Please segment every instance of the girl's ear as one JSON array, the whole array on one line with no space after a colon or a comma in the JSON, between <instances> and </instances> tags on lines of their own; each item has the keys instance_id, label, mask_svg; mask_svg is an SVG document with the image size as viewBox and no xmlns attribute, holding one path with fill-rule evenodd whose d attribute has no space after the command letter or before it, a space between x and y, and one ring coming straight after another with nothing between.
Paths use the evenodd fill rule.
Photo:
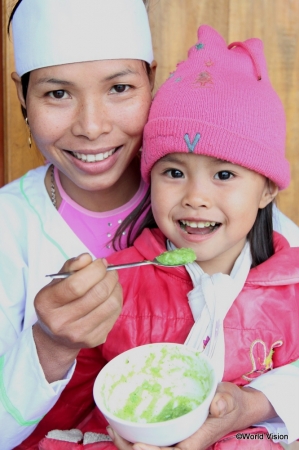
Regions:
<instances>
[{"instance_id":1,"label":"girl's ear","mask_svg":"<svg viewBox=\"0 0 299 450\"><path fill-rule=\"evenodd\" d=\"M157 63L154 59L150 66L151 69L149 77L150 81L151 91L153 91L155 82L155 77L156 73Z\"/></svg>"},{"instance_id":2,"label":"girl's ear","mask_svg":"<svg viewBox=\"0 0 299 450\"><path fill-rule=\"evenodd\" d=\"M261 198L259 206L260 210L261 209L265 208L268 204L274 200L278 193L278 186L272 181L268 179L267 178L265 185Z\"/></svg>"},{"instance_id":3,"label":"girl's ear","mask_svg":"<svg viewBox=\"0 0 299 450\"><path fill-rule=\"evenodd\" d=\"M25 100L23 95L23 91L22 86L21 79L16 72L11 73L11 77L14 82L16 87L17 93L18 98L22 106L26 109L26 105Z\"/></svg>"}]
</instances>

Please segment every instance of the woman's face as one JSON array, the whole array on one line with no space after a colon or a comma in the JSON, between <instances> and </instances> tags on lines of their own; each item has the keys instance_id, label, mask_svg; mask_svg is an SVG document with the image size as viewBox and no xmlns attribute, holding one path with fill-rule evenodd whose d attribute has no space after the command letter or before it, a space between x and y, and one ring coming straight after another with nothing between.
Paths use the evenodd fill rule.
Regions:
<instances>
[{"instance_id":1,"label":"woman's face","mask_svg":"<svg viewBox=\"0 0 299 450\"><path fill-rule=\"evenodd\" d=\"M115 185L121 180L141 146L143 128L146 122L151 101L151 92L153 85L147 74L144 63L138 60L105 60L61 65L38 69L31 72L30 76L26 102L23 97L20 79L14 74L20 101L27 111L28 122L36 144L47 160L51 162L73 183L81 189L90 191L103 190Z\"/></svg>"}]
</instances>

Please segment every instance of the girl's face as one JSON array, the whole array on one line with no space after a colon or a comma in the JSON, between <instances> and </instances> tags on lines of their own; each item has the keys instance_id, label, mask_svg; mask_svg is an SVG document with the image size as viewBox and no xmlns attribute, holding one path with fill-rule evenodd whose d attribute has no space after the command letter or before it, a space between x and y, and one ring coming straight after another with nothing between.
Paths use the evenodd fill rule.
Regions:
<instances>
[{"instance_id":1,"label":"girl's face","mask_svg":"<svg viewBox=\"0 0 299 450\"><path fill-rule=\"evenodd\" d=\"M276 196L277 188L267 181L262 175L237 165L210 157L201 155L178 153L173 153L164 157L156 163L151 172L152 194L152 209L157 224L166 237L178 247L188 247L193 249L197 256L197 262L205 272L211 275L218 272L229 274L246 241L246 237L253 225L259 208L263 208Z\"/></svg>"},{"instance_id":2,"label":"girl's face","mask_svg":"<svg viewBox=\"0 0 299 450\"><path fill-rule=\"evenodd\" d=\"M51 162L73 183L82 189L92 191L106 189L117 184L140 149L143 129L146 122L151 101L151 92L154 82L147 75L144 63L138 60L106 60L60 65L33 70L30 75L27 97L25 102L23 96L19 76L13 75L17 88L20 101L27 111L29 125L36 144L47 160Z\"/></svg>"}]
</instances>

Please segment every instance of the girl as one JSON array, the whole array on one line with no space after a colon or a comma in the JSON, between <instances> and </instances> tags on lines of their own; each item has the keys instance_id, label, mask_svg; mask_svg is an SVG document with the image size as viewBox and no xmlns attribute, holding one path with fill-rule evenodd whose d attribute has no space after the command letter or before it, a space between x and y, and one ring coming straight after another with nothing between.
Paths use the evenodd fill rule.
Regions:
<instances>
[{"instance_id":1,"label":"girl","mask_svg":"<svg viewBox=\"0 0 299 450\"><path fill-rule=\"evenodd\" d=\"M176 71L159 90L152 105L148 122L145 128L141 170L145 181L151 181L153 218L148 222L151 229L145 229L131 248L109 257L109 264L151 259L163 251L179 247L191 247L197 255L197 261L182 268L141 267L119 271L124 294L124 306L121 314L102 347L102 353L107 361L131 347L161 341L184 343L208 354L214 362L221 383L211 407L212 416L199 431L176 447L182 449L204 449L219 441L213 448L283 448L276 441L282 440L291 442L299 437L297 404L288 417L287 409L298 394L298 368L291 364L299 358L299 249L291 247L280 234L272 232L272 204L279 190L286 188L290 178L289 165L284 156L285 136L285 121L283 107L269 80L261 40L252 39L227 46L221 36L208 26L201 26L198 33L198 42L190 50L187 60L179 64ZM267 402L259 390L258 380L268 371L286 365L293 376L279 391L275 382L275 370L268 375ZM220 402L232 396L235 402L228 414L217 417ZM132 447L109 430L118 448L125 450ZM238 439L238 429L252 437L247 440ZM136 443L135 449L149 449L153 447ZM249 383L258 390L245 388Z\"/></svg>"},{"instance_id":2,"label":"girl","mask_svg":"<svg viewBox=\"0 0 299 450\"><path fill-rule=\"evenodd\" d=\"M0 448L4 450L13 448L31 434L39 421L53 406L73 375L76 356L81 348L95 347L103 342L120 312L122 297L116 274L106 273L104 262L96 260L75 281L77 285L65 290L54 284L50 297L41 291L34 306L34 297L50 280L44 276L58 269L69 257L84 254L64 267L80 268L96 257L105 257L116 250L118 242L112 242L119 224L125 224L121 231L120 244L125 246L128 232L134 233L133 217L146 201L148 186L140 179L139 150L151 100L155 68L147 13L142 0L19 0L13 10L11 18L13 33L16 72L12 74L28 127L30 146L32 137L49 163L2 188L0 198L2 240L0 248L0 324L0 392ZM98 372L102 364L97 349L81 351L73 381L81 385L80 396L60 400L69 404L69 414L61 417L56 409L52 414L55 427L58 416L61 427L68 428L78 424L93 405L91 375ZM124 221L128 216L132 222L130 226Z\"/></svg>"}]
</instances>

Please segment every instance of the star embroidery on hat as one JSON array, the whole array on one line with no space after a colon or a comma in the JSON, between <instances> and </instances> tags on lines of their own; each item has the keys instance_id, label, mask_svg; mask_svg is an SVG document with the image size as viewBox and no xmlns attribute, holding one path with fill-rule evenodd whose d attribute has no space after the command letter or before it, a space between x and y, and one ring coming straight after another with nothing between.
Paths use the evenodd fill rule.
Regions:
<instances>
[{"instance_id":1,"label":"star embroidery on hat","mask_svg":"<svg viewBox=\"0 0 299 450\"><path fill-rule=\"evenodd\" d=\"M201 72L198 76L195 82L195 83L201 85L199 86L204 87L208 84L213 84L212 74L206 71L207 72Z\"/></svg>"},{"instance_id":2,"label":"star embroidery on hat","mask_svg":"<svg viewBox=\"0 0 299 450\"><path fill-rule=\"evenodd\" d=\"M204 48L204 44L203 43L199 43L195 45L195 48L198 50L200 50Z\"/></svg>"},{"instance_id":3,"label":"star embroidery on hat","mask_svg":"<svg viewBox=\"0 0 299 450\"><path fill-rule=\"evenodd\" d=\"M208 68L209 67L214 65L214 62L210 60L206 61L205 60L205 64Z\"/></svg>"}]
</instances>

